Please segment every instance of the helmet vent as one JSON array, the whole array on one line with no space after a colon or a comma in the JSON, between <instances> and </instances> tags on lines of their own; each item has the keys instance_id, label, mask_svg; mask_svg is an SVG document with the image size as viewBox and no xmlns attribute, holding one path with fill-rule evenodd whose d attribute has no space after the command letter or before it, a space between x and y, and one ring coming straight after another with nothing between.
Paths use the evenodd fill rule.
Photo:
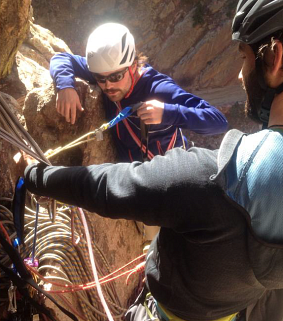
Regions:
<instances>
[{"instance_id":1,"label":"helmet vent","mask_svg":"<svg viewBox=\"0 0 283 321\"><path fill-rule=\"evenodd\" d=\"M132 61L133 55L134 55L134 51L133 49L129 60Z\"/></svg>"},{"instance_id":2,"label":"helmet vent","mask_svg":"<svg viewBox=\"0 0 283 321\"><path fill-rule=\"evenodd\" d=\"M123 58L120 63L120 65L124 64L127 60L129 49L129 47L128 47L126 52Z\"/></svg>"},{"instance_id":3,"label":"helmet vent","mask_svg":"<svg viewBox=\"0 0 283 321\"><path fill-rule=\"evenodd\" d=\"M258 18L252 23L250 28L248 28L247 33L248 34L250 34L255 31L263 25L264 25L265 22L269 22L267 21L274 16L278 11L278 9L274 9L273 11L269 12L263 16L262 16Z\"/></svg>"},{"instance_id":4,"label":"helmet vent","mask_svg":"<svg viewBox=\"0 0 283 321\"><path fill-rule=\"evenodd\" d=\"M126 41L127 33L125 33L122 38L122 53L124 50Z\"/></svg>"}]
</instances>

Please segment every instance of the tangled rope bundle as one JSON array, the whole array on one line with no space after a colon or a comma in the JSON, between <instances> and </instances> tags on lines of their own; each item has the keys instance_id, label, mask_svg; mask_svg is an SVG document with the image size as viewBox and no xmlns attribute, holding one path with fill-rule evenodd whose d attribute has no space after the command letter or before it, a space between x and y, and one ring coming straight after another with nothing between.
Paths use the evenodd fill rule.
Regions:
<instances>
[{"instance_id":1,"label":"tangled rope bundle","mask_svg":"<svg viewBox=\"0 0 283 321\"><path fill-rule=\"evenodd\" d=\"M144 254L114 273L121 273L114 276L103 253L96 243L94 237L94 222L90 219L90 215L78 212L78 210L63 204L55 204L52 221L48 209L49 204L42 202L37 206L37 201L33 194L28 194L25 210L24 244L17 247L22 259L34 257L38 259L39 267L35 269L27 265L37 283L43 286L52 285L48 290L65 306L73 313L82 320L101 320L106 318L121 319L126 309L122 307L114 285L110 281L120 276L129 276L138 271L142 271L142 265L124 272L120 271L139 260L144 259ZM39 161L50 164L49 160L19 122L17 118L10 110L0 93L0 136ZM6 198L0 198L0 231L12 245L17 236L11 210L12 199ZM0 304L7 304L8 290L12 283L1 273L0 278ZM12 265L6 252L0 247L0 262L7 267ZM79 304L77 309L64 295L71 292ZM99 292L100 283L103 284L103 292L105 301L109 306L109 313L105 308ZM96 262L97 274L100 280L94 281L94 272L92 252ZM104 306L105 313L101 312ZM87 241L87 233L90 237Z\"/></svg>"}]
</instances>

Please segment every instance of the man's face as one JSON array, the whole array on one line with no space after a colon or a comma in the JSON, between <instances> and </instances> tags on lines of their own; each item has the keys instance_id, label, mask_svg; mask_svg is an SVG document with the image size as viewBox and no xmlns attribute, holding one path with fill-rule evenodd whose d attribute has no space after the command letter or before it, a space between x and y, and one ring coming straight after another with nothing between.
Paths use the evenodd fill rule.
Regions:
<instances>
[{"instance_id":1,"label":"man's face","mask_svg":"<svg viewBox=\"0 0 283 321\"><path fill-rule=\"evenodd\" d=\"M247 99L245 107L245 114L255 120L259 121L259 112L266 90L262 89L259 83L258 78L256 71L255 64L255 55L252 49L249 45L240 42L239 49L240 55L243 60L242 69L239 75L239 79L242 80L243 87L247 95Z\"/></svg>"},{"instance_id":2,"label":"man's face","mask_svg":"<svg viewBox=\"0 0 283 321\"><path fill-rule=\"evenodd\" d=\"M112 82L107 79L104 83L98 81L98 84L102 90L107 96L111 101L116 102L122 100L126 95L129 91L132 83L132 81L129 70L128 68L124 68L109 72L99 74L99 76L105 76L121 74L123 77L122 79L116 82Z\"/></svg>"}]
</instances>

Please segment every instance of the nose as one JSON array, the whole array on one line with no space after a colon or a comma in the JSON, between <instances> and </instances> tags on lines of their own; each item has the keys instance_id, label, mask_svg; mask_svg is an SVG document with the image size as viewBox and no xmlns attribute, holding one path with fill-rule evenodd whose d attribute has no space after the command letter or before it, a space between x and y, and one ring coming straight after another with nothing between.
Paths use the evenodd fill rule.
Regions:
<instances>
[{"instance_id":1,"label":"nose","mask_svg":"<svg viewBox=\"0 0 283 321\"><path fill-rule=\"evenodd\" d=\"M241 80L243 79L242 72L242 68L238 76L238 79Z\"/></svg>"},{"instance_id":2,"label":"nose","mask_svg":"<svg viewBox=\"0 0 283 321\"><path fill-rule=\"evenodd\" d=\"M111 88L113 84L108 80L106 80L105 85L104 83L105 89L110 89Z\"/></svg>"}]
</instances>

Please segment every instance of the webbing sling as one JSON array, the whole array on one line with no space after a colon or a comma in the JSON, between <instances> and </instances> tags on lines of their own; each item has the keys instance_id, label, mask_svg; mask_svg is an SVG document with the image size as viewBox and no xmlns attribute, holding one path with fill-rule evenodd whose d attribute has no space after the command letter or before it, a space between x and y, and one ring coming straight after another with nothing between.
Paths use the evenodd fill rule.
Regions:
<instances>
[{"instance_id":1,"label":"webbing sling","mask_svg":"<svg viewBox=\"0 0 283 321\"><path fill-rule=\"evenodd\" d=\"M16 183L15 187L14 198L13 196L12 206L13 220L16 231L19 244L23 244L24 242L24 222L25 208L26 188L24 180L22 177L19 177Z\"/></svg>"},{"instance_id":2,"label":"webbing sling","mask_svg":"<svg viewBox=\"0 0 283 321\"><path fill-rule=\"evenodd\" d=\"M30 297L28 290L26 287L28 285L32 286L36 290L44 295L54 303L60 310L74 321L78 321L75 315L74 315L59 304L56 301L53 297L37 285L37 283L33 280L32 276L26 267L23 261L18 252L14 247L10 245L2 235L0 232L0 242L6 252L10 258L20 276L19 276L11 269L6 267L0 263L1 268L13 282L17 287L20 293L26 297L34 307L54 321L57 321L50 313L48 309L38 303Z\"/></svg>"}]
</instances>

